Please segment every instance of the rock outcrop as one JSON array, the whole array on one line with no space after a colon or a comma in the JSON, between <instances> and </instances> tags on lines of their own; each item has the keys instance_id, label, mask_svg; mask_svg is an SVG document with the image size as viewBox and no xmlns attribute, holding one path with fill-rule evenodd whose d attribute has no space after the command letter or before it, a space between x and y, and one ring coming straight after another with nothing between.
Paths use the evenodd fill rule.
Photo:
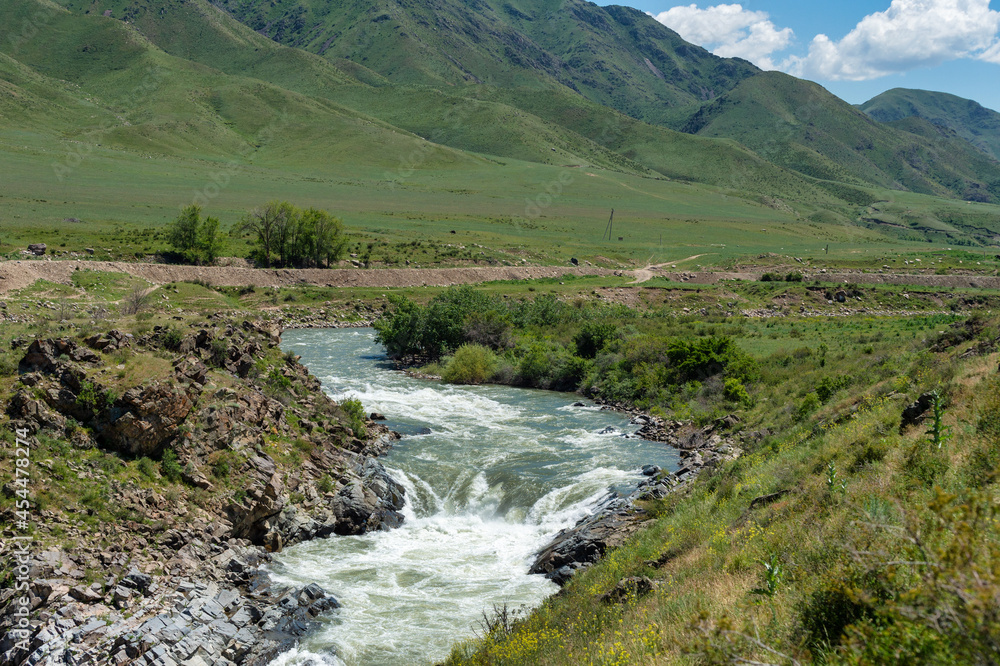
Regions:
<instances>
[{"instance_id":1,"label":"rock outcrop","mask_svg":"<svg viewBox=\"0 0 1000 666\"><path fill-rule=\"evenodd\" d=\"M82 448L99 447L109 453L100 465L70 456L60 462L84 488L100 486L103 499L121 518L83 526L72 513L80 509L42 510L37 518L78 546L71 551L48 550L30 561L32 632L26 646L8 638L0 644L0 662L8 665L58 663L189 665L266 664L295 643L318 615L337 607L337 601L315 585L293 590L274 585L260 569L273 552L310 538L399 527L405 491L373 456L386 451L398 435L375 422L367 422L364 439L345 425L345 412L322 392L320 382L292 356L271 351L280 341L280 330L269 324L245 321L238 325L215 316L211 324L188 334L161 326L137 338L116 329L86 338L84 346L71 339L41 339L29 344L19 366L19 386L6 407L13 426ZM115 475L124 464L123 459L147 458L146 472L163 483L144 488ZM10 589L0 592L0 633L13 627L18 604ZM122 385L129 357L146 355L130 367L155 368L157 372L138 385ZM51 460L36 463L47 473L56 474ZM10 509L0 519L8 525L15 521ZM103 355L114 353L115 369Z\"/></svg>"}]
</instances>

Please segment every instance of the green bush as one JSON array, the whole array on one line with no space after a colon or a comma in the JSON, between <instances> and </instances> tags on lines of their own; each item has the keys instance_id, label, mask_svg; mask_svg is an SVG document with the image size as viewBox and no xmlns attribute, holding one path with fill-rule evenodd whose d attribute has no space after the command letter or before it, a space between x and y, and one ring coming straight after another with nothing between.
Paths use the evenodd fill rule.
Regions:
<instances>
[{"instance_id":1,"label":"green bush","mask_svg":"<svg viewBox=\"0 0 1000 666\"><path fill-rule=\"evenodd\" d=\"M587 322L574 338L577 355L585 359L594 359L597 354L605 349L609 343L620 336L620 325L613 322Z\"/></svg>"},{"instance_id":2,"label":"green bush","mask_svg":"<svg viewBox=\"0 0 1000 666\"><path fill-rule=\"evenodd\" d=\"M280 394L288 391L291 387L292 383L290 379L283 374L279 368L273 367L269 372L265 380L265 387L268 392L272 394Z\"/></svg>"},{"instance_id":3,"label":"green bush","mask_svg":"<svg viewBox=\"0 0 1000 666\"><path fill-rule=\"evenodd\" d=\"M176 453L171 448L164 452L160 465L160 469L162 476L172 482L180 482L182 475L182 467L178 462Z\"/></svg>"},{"instance_id":4,"label":"green bush","mask_svg":"<svg viewBox=\"0 0 1000 666\"><path fill-rule=\"evenodd\" d=\"M360 400L355 398L350 398L341 402L341 407L345 413L348 419L348 425L354 433L354 436L362 439L367 437L367 430L365 424L366 414Z\"/></svg>"},{"instance_id":5,"label":"green bush","mask_svg":"<svg viewBox=\"0 0 1000 666\"><path fill-rule=\"evenodd\" d=\"M447 382L458 384L479 384L491 379L497 365L497 358L493 351L487 347L477 344L465 344L458 348L445 368L442 374L442 379Z\"/></svg>"},{"instance_id":6,"label":"green bush","mask_svg":"<svg viewBox=\"0 0 1000 666\"><path fill-rule=\"evenodd\" d=\"M211 356L209 362L216 367L223 367L228 359L229 345L228 340L221 338L211 340L210 347Z\"/></svg>"},{"instance_id":7,"label":"green bush","mask_svg":"<svg viewBox=\"0 0 1000 666\"><path fill-rule=\"evenodd\" d=\"M212 473L217 479L224 480L229 478L231 471L231 467L228 459L223 457L216 461L212 468Z\"/></svg>"},{"instance_id":8,"label":"green bush","mask_svg":"<svg viewBox=\"0 0 1000 666\"><path fill-rule=\"evenodd\" d=\"M821 379L816 386L815 391L819 399L822 403L826 403L836 392L850 384L850 378L845 376L826 376Z\"/></svg>"},{"instance_id":9,"label":"green bush","mask_svg":"<svg viewBox=\"0 0 1000 666\"><path fill-rule=\"evenodd\" d=\"M848 626L864 619L873 618L873 611L868 605L858 602L853 594L838 588L818 590L809 597L802 611L801 625L806 635L806 643L813 651L839 645L843 639L845 630Z\"/></svg>"},{"instance_id":10,"label":"green bush","mask_svg":"<svg viewBox=\"0 0 1000 666\"><path fill-rule=\"evenodd\" d=\"M152 460L147 457L142 457L137 462L137 468L140 474L150 480L156 480L158 477L156 465Z\"/></svg>"},{"instance_id":11,"label":"green bush","mask_svg":"<svg viewBox=\"0 0 1000 666\"><path fill-rule=\"evenodd\" d=\"M805 419L820 407L820 400L816 392L811 392L805 396L805 397L798 407L796 415L798 421L806 420Z\"/></svg>"},{"instance_id":12,"label":"green bush","mask_svg":"<svg viewBox=\"0 0 1000 666\"><path fill-rule=\"evenodd\" d=\"M168 349L173 350L177 350L180 346L183 339L183 333L176 328L171 326L166 328L161 331L160 335L163 345Z\"/></svg>"},{"instance_id":13,"label":"green bush","mask_svg":"<svg viewBox=\"0 0 1000 666\"><path fill-rule=\"evenodd\" d=\"M748 405L752 402L750 396L742 382L735 378L727 378L724 383L723 396L728 400L744 405Z\"/></svg>"}]
</instances>

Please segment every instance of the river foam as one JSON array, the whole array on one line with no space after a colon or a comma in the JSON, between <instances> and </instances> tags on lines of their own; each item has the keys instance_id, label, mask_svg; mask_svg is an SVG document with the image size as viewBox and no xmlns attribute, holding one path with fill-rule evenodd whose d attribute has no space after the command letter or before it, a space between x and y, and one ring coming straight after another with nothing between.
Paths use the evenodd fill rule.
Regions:
<instances>
[{"instance_id":1,"label":"river foam","mask_svg":"<svg viewBox=\"0 0 1000 666\"><path fill-rule=\"evenodd\" d=\"M400 529L351 537L331 537L298 545L277 555L271 569L276 581L299 585L315 581L342 603L299 647L273 662L279 666L329 665L412 665L442 660L456 642L472 637L484 610L495 604L534 607L558 589L544 577L526 574L533 555L559 530L570 526L589 512L611 487L623 489L634 486L644 463L676 468L676 454L660 444L625 438L620 433L632 431L624 416L587 406L573 408L577 396L497 386L460 387L419 380L388 369L369 331L309 330L285 332L282 348L297 353L335 399L358 397L367 411L379 411L401 432L431 432L403 437L382 461L406 489L405 523ZM610 425L616 433L600 433Z\"/></svg>"}]
</instances>

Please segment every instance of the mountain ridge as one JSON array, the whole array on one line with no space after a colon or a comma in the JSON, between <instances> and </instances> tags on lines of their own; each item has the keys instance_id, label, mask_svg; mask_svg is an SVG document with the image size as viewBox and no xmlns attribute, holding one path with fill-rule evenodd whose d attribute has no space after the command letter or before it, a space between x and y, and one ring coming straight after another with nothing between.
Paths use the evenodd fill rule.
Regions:
<instances>
[{"instance_id":1,"label":"mountain ridge","mask_svg":"<svg viewBox=\"0 0 1000 666\"><path fill-rule=\"evenodd\" d=\"M963 98L947 93L913 89L893 88L857 106L863 111L877 120L891 125L906 118L918 117L937 125L950 128L967 141L995 159L1000 160L1000 113L984 106L973 100Z\"/></svg>"}]
</instances>

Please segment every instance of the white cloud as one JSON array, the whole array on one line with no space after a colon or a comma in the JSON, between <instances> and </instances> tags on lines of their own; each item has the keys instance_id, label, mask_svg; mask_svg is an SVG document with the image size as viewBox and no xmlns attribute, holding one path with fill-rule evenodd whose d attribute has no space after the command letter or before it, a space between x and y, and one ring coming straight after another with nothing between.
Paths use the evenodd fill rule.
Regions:
<instances>
[{"instance_id":1,"label":"white cloud","mask_svg":"<svg viewBox=\"0 0 1000 666\"><path fill-rule=\"evenodd\" d=\"M812 40L807 57L791 57L782 64L782 68L797 76L833 80L866 80L923 67L932 67L947 61L962 58L976 58L1000 64L1000 43L996 40L1000 27L1000 12L989 10L989 0L893 0L888 10L865 16L849 34L838 42L821 33Z\"/></svg>"},{"instance_id":2,"label":"white cloud","mask_svg":"<svg viewBox=\"0 0 1000 666\"><path fill-rule=\"evenodd\" d=\"M767 12L746 10L739 4L724 4L701 9L693 4L688 6L678 6L653 16L656 20L677 32L686 40L710 49L717 55L725 57L739 57L749 60L764 69L776 69L770 54L784 49L790 44L794 34L790 28L779 29L770 21Z\"/></svg>"},{"instance_id":3,"label":"white cloud","mask_svg":"<svg viewBox=\"0 0 1000 666\"><path fill-rule=\"evenodd\" d=\"M981 53L978 57L978 59L997 64L1000 64L1000 40L996 41L990 48Z\"/></svg>"}]
</instances>

